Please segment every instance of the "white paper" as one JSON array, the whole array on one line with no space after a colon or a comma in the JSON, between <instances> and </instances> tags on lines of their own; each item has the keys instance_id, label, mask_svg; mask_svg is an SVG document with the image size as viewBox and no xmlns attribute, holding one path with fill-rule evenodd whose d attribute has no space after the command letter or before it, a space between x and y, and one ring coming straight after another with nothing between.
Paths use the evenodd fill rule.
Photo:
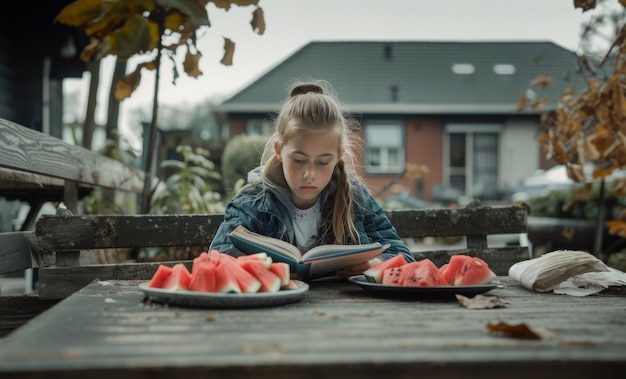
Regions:
<instances>
[{"instance_id":1,"label":"white paper","mask_svg":"<svg viewBox=\"0 0 626 379\"><path fill-rule=\"evenodd\" d=\"M509 276L522 284L525 288L539 292L552 292L574 296L585 296L597 293L611 286L619 286L626 285L626 273L607 266L599 259L587 252L572 250L558 250L543 255L537 258L516 263L509 270Z\"/></svg>"}]
</instances>

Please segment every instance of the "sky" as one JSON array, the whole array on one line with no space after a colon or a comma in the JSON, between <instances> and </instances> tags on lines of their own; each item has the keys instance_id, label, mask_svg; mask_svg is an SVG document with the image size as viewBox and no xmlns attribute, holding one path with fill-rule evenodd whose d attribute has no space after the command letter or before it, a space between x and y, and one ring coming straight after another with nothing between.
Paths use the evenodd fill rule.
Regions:
<instances>
[{"instance_id":1,"label":"sky","mask_svg":"<svg viewBox=\"0 0 626 379\"><path fill-rule=\"evenodd\" d=\"M264 11L266 29L263 35L255 34L250 23L255 6L233 7L227 11L217 9L211 4L207 7L211 26L203 29L203 33L198 42L198 47L203 56L200 61L201 77L192 78L183 73L173 84L170 61L163 61L158 104L186 107L193 107L210 101L219 102L233 95L250 84L311 41L551 41L569 50L578 51L580 26L590 17L592 11L584 12L574 8L573 0L306 0L259 0L258 4ZM154 74L144 71L141 84L131 97L122 102L120 114L121 133L128 127L129 112L140 107L150 114L154 87ZM82 79L66 79L64 83L65 94L74 93L86 103L89 74L85 73ZM236 43L233 65L225 66L220 63L223 53L224 36ZM110 83L114 60L110 57L102 62L101 83ZM101 85L98 104L106 104L109 85ZM98 107L96 122L105 123L106 108ZM73 110L75 118L84 118L80 106ZM128 71L133 70L137 60L129 60Z\"/></svg>"}]
</instances>

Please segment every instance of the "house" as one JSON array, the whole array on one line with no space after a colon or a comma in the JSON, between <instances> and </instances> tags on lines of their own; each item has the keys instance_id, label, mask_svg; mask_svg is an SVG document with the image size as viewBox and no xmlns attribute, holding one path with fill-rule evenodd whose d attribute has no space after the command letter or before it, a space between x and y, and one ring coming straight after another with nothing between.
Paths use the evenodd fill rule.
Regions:
<instances>
[{"instance_id":1,"label":"house","mask_svg":"<svg viewBox=\"0 0 626 379\"><path fill-rule=\"evenodd\" d=\"M54 22L56 15L72 0L20 0L0 12L0 117L61 138L63 128L63 99L62 82L63 78L81 77L87 69L86 63L79 58L79 53L86 44L87 39L81 30Z\"/></svg>"},{"instance_id":2,"label":"house","mask_svg":"<svg viewBox=\"0 0 626 379\"><path fill-rule=\"evenodd\" d=\"M551 42L403 42L394 41L358 42L311 42L267 72L242 90L223 102L217 109L227 115L227 139L239 134L265 134L271 132L272 118L279 110L292 80L313 78L329 80L347 111L359 120L364 141L363 175L372 192L382 197L400 189L427 200L446 200L449 193L461 199L505 200L522 178L530 175L538 169L551 166L535 140L540 115L529 109L518 112L517 107L521 93L530 98L548 97L555 103L566 87L582 88L584 82L578 73L578 58L574 53ZM552 77L553 85L544 89L531 87L531 82L541 75ZM416 166L427 167L428 171L417 180L402 174Z\"/></svg>"},{"instance_id":3,"label":"house","mask_svg":"<svg viewBox=\"0 0 626 379\"><path fill-rule=\"evenodd\" d=\"M63 91L62 82L64 78L81 77L87 69L86 63L79 58L79 53L88 41L83 32L78 29L53 22L56 16L64 6L70 4L73 0L23 0L13 3L0 12L0 118L5 119L60 138L63 134ZM0 231L10 231L20 226L16 222L16 215L23 207L16 200L24 200L27 196L22 186L15 186L10 179L6 182L0 167L0 188L5 196L0 196ZM35 188L42 187L40 182Z\"/></svg>"}]
</instances>

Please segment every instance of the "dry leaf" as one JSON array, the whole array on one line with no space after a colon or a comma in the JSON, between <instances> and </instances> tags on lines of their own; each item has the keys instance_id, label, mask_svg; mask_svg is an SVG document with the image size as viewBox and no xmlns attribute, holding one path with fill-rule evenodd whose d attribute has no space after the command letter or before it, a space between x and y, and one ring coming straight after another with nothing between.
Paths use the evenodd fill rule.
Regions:
<instances>
[{"instance_id":1,"label":"dry leaf","mask_svg":"<svg viewBox=\"0 0 626 379\"><path fill-rule=\"evenodd\" d=\"M506 307L506 302L502 301L499 297L495 296L491 296L477 295L475 297L471 298L462 295L456 294L456 297L459 303L466 308L471 309L485 309L502 308Z\"/></svg>"},{"instance_id":2,"label":"dry leaf","mask_svg":"<svg viewBox=\"0 0 626 379\"><path fill-rule=\"evenodd\" d=\"M119 101L123 100L131 96L131 95L139 85L141 78L141 72L142 65L138 65L135 70L135 71L125 77L116 83L115 90L115 98Z\"/></svg>"},{"instance_id":3,"label":"dry leaf","mask_svg":"<svg viewBox=\"0 0 626 379\"><path fill-rule=\"evenodd\" d=\"M520 111L524 109L528 106L528 100L525 94L523 93L521 93L519 97L519 100L517 106L517 110Z\"/></svg>"},{"instance_id":4,"label":"dry leaf","mask_svg":"<svg viewBox=\"0 0 626 379\"><path fill-rule=\"evenodd\" d=\"M581 8L583 12L588 11L586 10L594 9L596 5L596 0L574 0L574 5L575 9L577 8Z\"/></svg>"},{"instance_id":5,"label":"dry leaf","mask_svg":"<svg viewBox=\"0 0 626 379\"><path fill-rule=\"evenodd\" d=\"M531 329L525 324L510 325L503 322L496 324L487 324L487 328L490 333L509 338L531 340L535 340L551 338L554 334L544 329Z\"/></svg>"},{"instance_id":6,"label":"dry leaf","mask_svg":"<svg viewBox=\"0 0 626 379\"><path fill-rule=\"evenodd\" d=\"M540 76L534 79L531 83L531 85L536 86L538 86L544 88L548 87L552 83L552 79L549 77L544 75L540 75Z\"/></svg>"},{"instance_id":7,"label":"dry leaf","mask_svg":"<svg viewBox=\"0 0 626 379\"><path fill-rule=\"evenodd\" d=\"M229 66L233 64L233 59L235 47L235 43L231 40L228 38L224 38L224 55L221 61L223 65Z\"/></svg>"},{"instance_id":8,"label":"dry leaf","mask_svg":"<svg viewBox=\"0 0 626 379\"><path fill-rule=\"evenodd\" d=\"M253 13L253 17L250 23L252 27L253 31L260 35L263 35L265 30L264 12L263 12L262 8L258 7Z\"/></svg>"},{"instance_id":9,"label":"dry leaf","mask_svg":"<svg viewBox=\"0 0 626 379\"><path fill-rule=\"evenodd\" d=\"M191 77L197 78L202 75L202 71L199 68L199 61L202 55L199 51L197 54L194 54L189 51L188 50L183 64L184 71Z\"/></svg>"}]
</instances>

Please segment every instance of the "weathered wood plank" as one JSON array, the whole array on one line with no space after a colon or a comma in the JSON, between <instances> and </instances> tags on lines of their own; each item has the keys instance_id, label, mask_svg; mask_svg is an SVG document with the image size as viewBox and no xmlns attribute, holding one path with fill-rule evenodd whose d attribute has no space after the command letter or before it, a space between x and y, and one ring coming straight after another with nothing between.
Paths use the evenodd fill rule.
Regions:
<instances>
[{"instance_id":1,"label":"weathered wood plank","mask_svg":"<svg viewBox=\"0 0 626 379\"><path fill-rule=\"evenodd\" d=\"M36 225L37 240L40 248L46 251L58 251L82 249L129 247L204 246L209 244L223 219L223 215L133 215L131 216L42 216ZM472 236L474 241L485 239L484 244L476 243L472 248L486 247L486 235L492 234L525 233L528 210L520 205L511 207L466 209L438 209L391 211L387 212L401 238L418 238L432 236Z\"/></svg>"},{"instance_id":2,"label":"weathered wood plank","mask_svg":"<svg viewBox=\"0 0 626 379\"><path fill-rule=\"evenodd\" d=\"M528 207L524 205L514 205L499 207L488 207L449 209L431 209L388 211L388 216L402 238L413 238L445 236L461 236L497 234L522 233L526 232L527 228Z\"/></svg>"},{"instance_id":3,"label":"weathered wood plank","mask_svg":"<svg viewBox=\"0 0 626 379\"><path fill-rule=\"evenodd\" d=\"M220 215L142 215L120 216L42 216L36 224L37 244L44 251L59 251L125 247L129 248L140 247L199 246L209 245L224 217Z\"/></svg>"},{"instance_id":4,"label":"weathered wood plank","mask_svg":"<svg viewBox=\"0 0 626 379\"><path fill-rule=\"evenodd\" d=\"M0 296L0 338L7 336L11 332L20 327L36 316L58 303L59 299L54 299L44 300L35 295L24 295L20 296Z\"/></svg>"},{"instance_id":5,"label":"weathered wood plank","mask_svg":"<svg viewBox=\"0 0 626 379\"><path fill-rule=\"evenodd\" d=\"M159 264L172 265L178 262L153 262L131 263L73 266L56 266L44 267L39 269L39 297L42 299L57 299L64 298L81 289L96 279L103 280L149 280L154 274ZM192 261L180 261L186 264L189 269L191 269Z\"/></svg>"},{"instance_id":6,"label":"weathered wood plank","mask_svg":"<svg viewBox=\"0 0 626 379\"><path fill-rule=\"evenodd\" d=\"M0 273L5 274L31 268L39 267L53 262L53 257L49 255L41 254L36 245L34 232L10 232L0 233Z\"/></svg>"},{"instance_id":7,"label":"weathered wood plank","mask_svg":"<svg viewBox=\"0 0 626 379\"><path fill-rule=\"evenodd\" d=\"M1 118L0 119L0 143L3 155L0 166L5 168L33 174L38 174L56 178L74 181L78 183L141 193L143 189L144 174L141 170L130 167L119 161L103 156L96 152L66 143L60 143L59 139Z\"/></svg>"}]
</instances>

